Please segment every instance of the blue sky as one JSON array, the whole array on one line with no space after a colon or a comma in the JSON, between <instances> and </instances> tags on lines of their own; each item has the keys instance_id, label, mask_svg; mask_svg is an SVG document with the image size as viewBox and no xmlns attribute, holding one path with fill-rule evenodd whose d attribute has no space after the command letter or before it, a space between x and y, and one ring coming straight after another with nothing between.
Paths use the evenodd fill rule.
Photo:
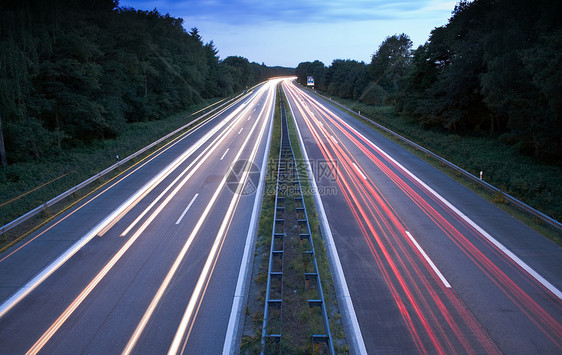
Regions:
<instances>
[{"instance_id":1,"label":"blue sky","mask_svg":"<svg viewBox=\"0 0 562 355\"><path fill-rule=\"evenodd\" d=\"M234 55L244 56L253 62L264 63L269 66L283 66L296 67L300 62L320 60L329 66L334 59L351 59L368 62L383 40L388 36L405 32L414 42L414 48L426 42L432 29L446 24L457 1L453 0L318 0L167 0L119 0L120 6L144 10L152 10L156 7L160 13L182 18L186 29L197 27L205 42L213 41L219 52L221 59Z\"/></svg>"}]
</instances>

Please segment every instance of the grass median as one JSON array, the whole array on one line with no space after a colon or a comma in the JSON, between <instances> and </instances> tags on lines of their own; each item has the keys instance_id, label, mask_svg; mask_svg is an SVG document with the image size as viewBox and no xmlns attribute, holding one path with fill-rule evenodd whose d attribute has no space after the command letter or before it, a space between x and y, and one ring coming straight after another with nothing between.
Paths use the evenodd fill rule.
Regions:
<instances>
[{"instance_id":1,"label":"grass median","mask_svg":"<svg viewBox=\"0 0 562 355\"><path fill-rule=\"evenodd\" d=\"M279 88L271 143L267 177L258 228L258 237L256 245L251 285L246 309L244 327L240 351L244 354L253 354L261 352L261 336L263 321L268 273L269 254L271 242L275 203L275 189L277 178L277 166L279 155L281 135L281 115L279 107L279 100L287 101ZM336 353L341 354L349 353L348 347L346 342L330 270L323 241L320 232L313 196L309 193L311 190L305 165L297 163L298 171L311 234L313 240L320 278L330 325L330 329ZM290 337L299 336L298 332L293 332L289 329L282 333L281 348L283 353L314 353L310 343L303 346L302 342ZM287 119L293 153L297 162L303 162L303 156L290 110L286 109ZM288 275L292 272L296 274L305 268L299 258L294 259L284 267L289 268ZM307 306L301 311L292 309L290 313L300 315L307 323L309 310ZM301 285L293 285L291 289L299 293L306 292L304 285L304 270ZM301 336L308 336L308 331L304 329L297 329ZM297 307L294 305L285 305L281 307ZM306 296L302 294L297 296L301 298ZM283 327L291 327L295 325L285 325Z\"/></svg>"}]
</instances>

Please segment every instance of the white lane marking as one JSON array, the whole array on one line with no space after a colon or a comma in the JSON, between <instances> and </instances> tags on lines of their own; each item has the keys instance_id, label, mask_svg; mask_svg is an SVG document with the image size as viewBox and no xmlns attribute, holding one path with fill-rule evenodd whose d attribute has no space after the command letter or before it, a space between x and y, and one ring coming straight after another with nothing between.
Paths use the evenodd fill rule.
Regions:
<instances>
[{"instance_id":1,"label":"white lane marking","mask_svg":"<svg viewBox=\"0 0 562 355\"><path fill-rule=\"evenodd\" d=\"M405 232L428 263L447 288L451 288L451 286L442 274L429 257L418 243L411 234L407 231L405 231Z\"/></svg>"},{"instance_id":2,"label":"white lane marking","mask_svg":"<svg viewBox=\"0 0 562 355\"><path fill-rule=\"evenodd\" d=\"M190 208L192 206L194 202L197 198L199 194L198 193L194 195L194 196L179 218L178 219L175 224L177 225L180 224L181 221Z\"/></svg>"},{"instance_id":3,"label":"white lane marking","mask_svg":"<svg viewBox=\"0 0 562 355\"><path fill-rule=\"evenodd\" d=\"M408 175L426 189L430 193L438 199L456 214L469 224L513 261L519 265L523 269L531 276L554 294L557 298L562 299L562 292L548 281L502 244L494 238L487 232L443 197L426 184L420 179L371 141L348 124L341 119L339 119L341 123L347 126L351 130L368 142L378 151L385 156Z\"/></svg>"},{"instance_id":4,"label":"white lane marking","mask_svg":"<svg viewBox=\"0 0 562 355\"><path fill-rule=\"evenodd\" d=\"M254 201L254 206L252 212L249 228L246 239L243 256L240 268L232 306L229 318L225 340L223 347L223 355L235 353L235 348L236 333L241 320L243 302L246 295L246 287L250 275L249 271L252 260L252 251L254 247L257 231L258 224L257 224L262 202L265 183L265 175L267 168L267 163L269 155L273 125L271 123L267 135L266 150L262 161L260 178ZM274 111L272 110L270 114L270 122L272 122ZM275 97L272 105L275 107Z\"/></svg>"},{"instance_id":5,"label":"white lane marking","mask_svg":"<svg viewBox=\"0 0 562 355\"><path fill-rule=\"evenodd\" d=\"M350 347L358 354L367 354L366 348L359 325L351 297L341 263L333 238L325 210L321 199L320 194L313 194L317 211L323 234L326 239L326 246L330 263L333 267L334 273L334 280L335 286L338 291L338 301L342 308L342 318L345 319L345 323L350 329ZM310 183L313 191L318 191L316 182L304 142L291 105L289 105L293 119L295 120L295 125L307 170Z\"/></svg>"},{"instance_id":6,"label":"white lane marking","mask_svg":"<svg viewBox=\"0 0 562 355\"><path fill-rule=\"evenodd\" d=\"M222 161L228 152L230 148L227 148L227 149L221 157L220 160Z\"/></svg>"},{"instance_id":7,"label":"white lane marking","mask_svg":"<svg viewBox=\"0 0 562 355\"><path fill-rule=\"evenodd\" d=\"M186 242L183 246L152 300L141 319L122 353L123 354L130 354L144 330L153 313L173 278L177 269L179 268L184 257L187 253L196 235L206 219L212 208L222 188L222 183L217 189L190 234Z\"/></svg>"},{"instance_id":8,"label":"white lane marking","mask_svg":"<svg viewBox=\"0 0 562 355\"><path fill-rule=\"evenodd\" d=\"M238 133L240 135L244 128L243 126Z\"/></svg>"},{"instance_id":9,"label":"white lane marking","mask_svg":"<svg viewBox=\"0 0 562 355\"><path fill-rule=\"evenodd\" d=\"M332 140L335 144L338 144L338 142L333 135L330 135L330 136Z\"/></svg>"},{"instance_id":10,"label":"white lane marking","mask_svg":"<svg viewBox=\"0 0 562 355\"><path fill-rule=\"evenodd\" d=\"M359 168L356 164L357 163L353 163L353 167L354 166L356 171L361 175L364 180L368 179L367 178L365 175Z\"/></svg>"},{"instance_id":11,"label":"white lane marking","mask_svg":"<svg viewBox=\"0 0 562 355\"><path fill-rule=\"evenodd\" d=\"M28 294L32 291L62 265L84 245L96 235L100 235L111 224L122 216L125 211L129 210L133 206L149 192L166 176L165 173L168 169L175 169L179 163L178 163L182 157L189 156L187 151L179 157L165 168L156 176L142 187L133 195L104 219L94 227L86 234L32 279L23 286L0 306L0 319L10 309ZM204 122L194 128L192 132L196 131L206 123ZM175 143L168 147L166 150L178 143L181 139ZM140 167L133 171L134 174ZM192 134L187 134L184 138L189 136ZM156 154L156 157L163 152ZM131 172L126 176L131 176ZM113 186L122 180L116 182ZM230 107L236 103L229 105ZM141 167L146 164L145 162Z\"/></svg>"}]
</instances>

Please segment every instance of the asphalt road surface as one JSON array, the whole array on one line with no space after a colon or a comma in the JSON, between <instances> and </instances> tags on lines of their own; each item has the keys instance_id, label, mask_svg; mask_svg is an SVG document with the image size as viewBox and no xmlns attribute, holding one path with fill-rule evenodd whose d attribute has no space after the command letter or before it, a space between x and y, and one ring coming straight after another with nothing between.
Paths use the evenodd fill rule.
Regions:
<instances>
[{"instance_id":1,"label":"asphalt road surface","mask_svg":"<svg viewBox=\"0 0 562 355\"><path fill-rule=\"evenodd\" d=\"M0 255L0 353L56 353L60 354L97 353L170 353L221 354L226 338L234 336L231 316L239 274L256 221L260 173L266 160L275 101L276 81L269 81L248 93L215 116L203 122L90 198L14 248Z\"/></svg>"},{"instance_id":2,"label":"asphalt road surface","mask_svg":"<svg viewBox=\"0 0 562 355\"><path fill-rule=\"evenodd\" d=\"M303 90L288 80L283 85L304 146L337 251L359 330L356 334L368 353L505 353L509 354L562 353L562 249L414 155L347 114L329 101Z\"/></svg>"}]
</instances>

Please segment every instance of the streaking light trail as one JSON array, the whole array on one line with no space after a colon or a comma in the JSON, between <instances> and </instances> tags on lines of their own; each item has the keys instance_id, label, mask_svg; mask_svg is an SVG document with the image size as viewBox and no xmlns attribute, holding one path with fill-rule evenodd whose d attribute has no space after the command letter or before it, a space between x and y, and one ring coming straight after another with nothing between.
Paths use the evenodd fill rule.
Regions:
<instances>
[{"instance_id":1,"label":"streaking light trail","mask_svg":"<svg viewBox=\"0 0 562 355\"><path fill-rule=\"evenodd\" d=\"M462 347L468 353L476 352L497 353L497 349L475 318L466 308L436 265L409 232L406 225L371 179L365 168L367 161L383 173L451 239L473 262L552 342L562 349L562 326L537 303L483 252L476 247L449 219L455 220L479 239L486 242L489 248L496 254L503 254L502 259L513 268L529 271L504 248L474 223L470 223L467 218L383 151L317 100L286 81L284 88L290 99L292 109L310 134L325 160L338 162L337 185L351 212L360 231L406 325L412 339L420 352L450 353ZM530 280L551 290L534 272L529 272ZM436 202L441 210L437 210L428 201ZM362 157L359 163L359 151ZM553 294L560 292L554 289Z\"/></svg>"}]
</instances>

